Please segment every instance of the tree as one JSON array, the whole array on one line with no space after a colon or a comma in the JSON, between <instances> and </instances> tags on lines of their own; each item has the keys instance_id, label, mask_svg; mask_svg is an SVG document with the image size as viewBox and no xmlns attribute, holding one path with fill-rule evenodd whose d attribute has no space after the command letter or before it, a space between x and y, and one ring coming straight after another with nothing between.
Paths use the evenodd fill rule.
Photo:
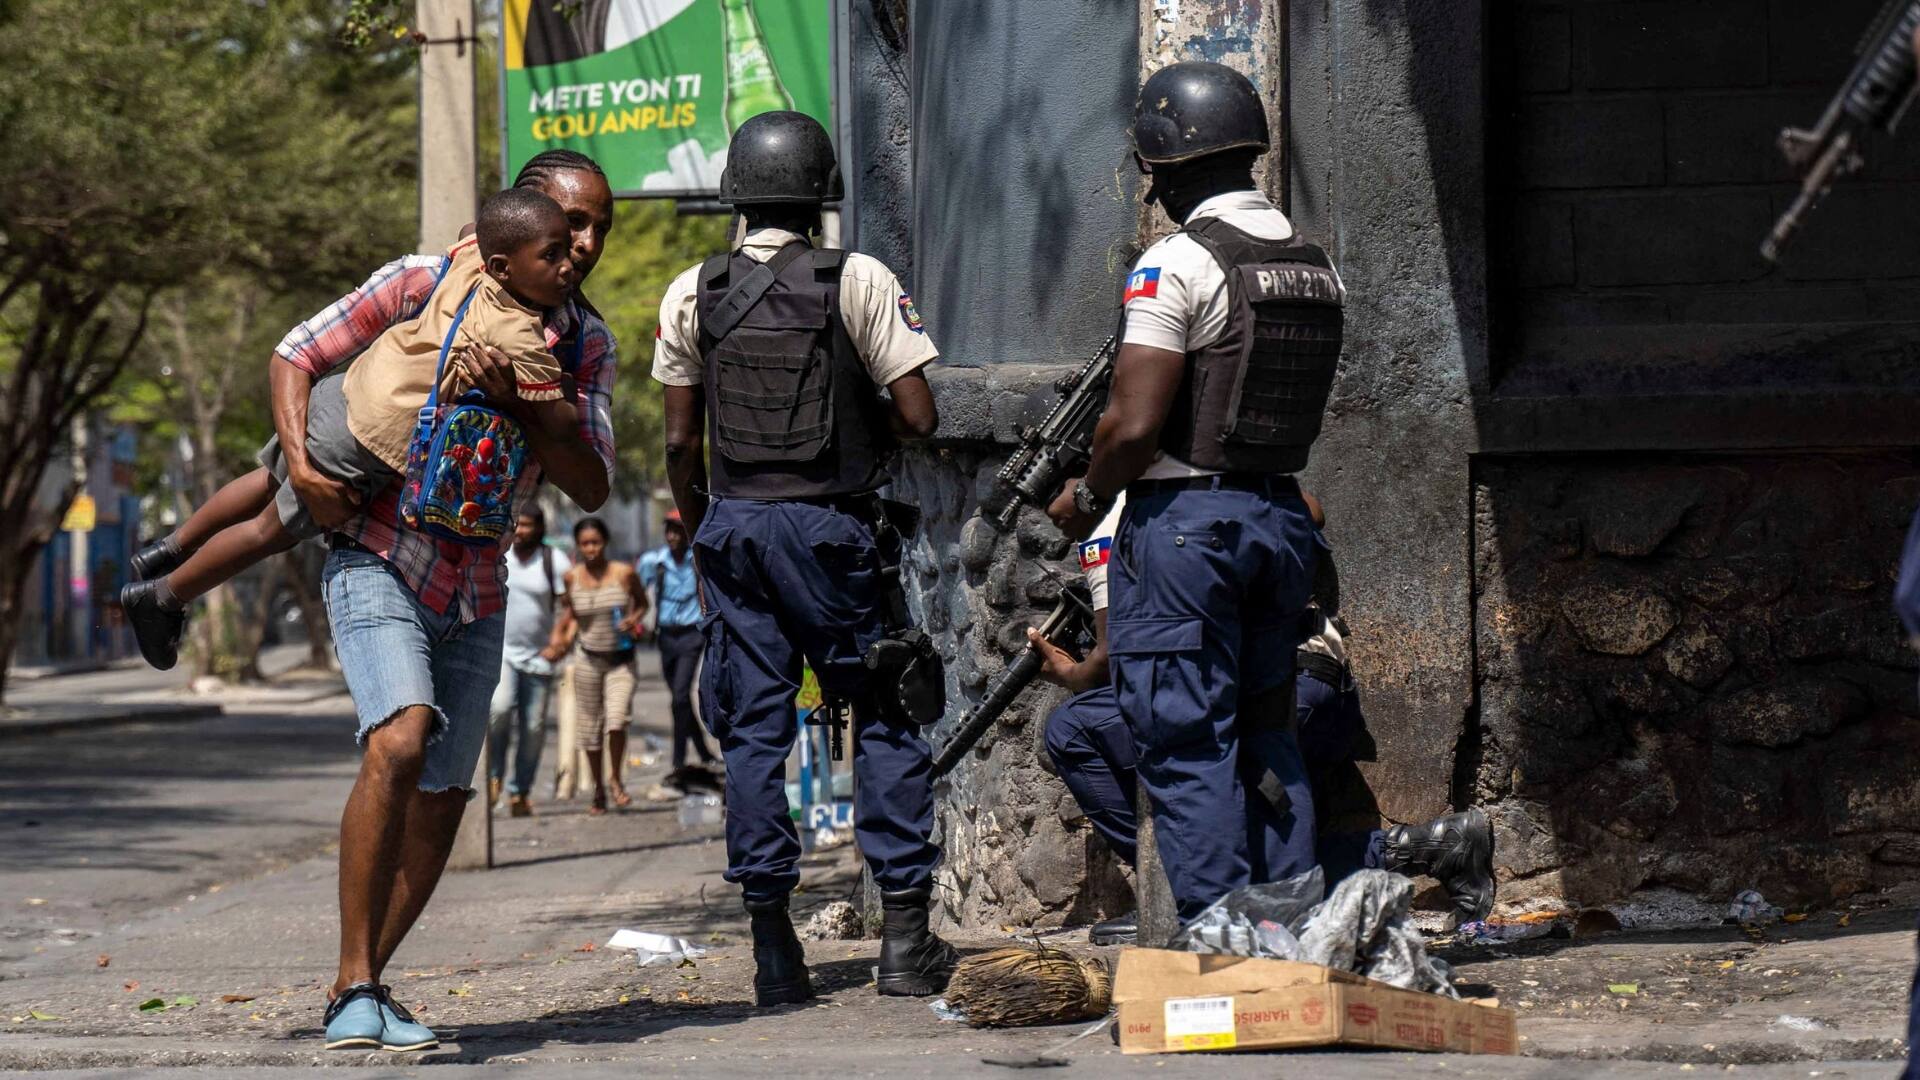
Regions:
<instances>
[{"instance_id":1,"label":"tree","mask_svg":"<svg viewBox=\"0 0 1920 1080\"><path fill-rule=\"evenodd\" d=\"M363 97L364 83L406 85L411 56L348 50L334 42L345 2L150 4L133 0L25 0L0 7L0 188L9 194L0 204L0 695L17 636L22 594L30 568L76 491L71 482L46 505L41 488L74 423L117 382L147 341L157 313L191 325L221 280L251 282L261 296L336 291L378 262L369 247L386 252L408 245L405 227L394 233L394 206L411 202L411 124L395 129L393 112L401 95Z\"/></svg>"},{"instance_id":2,"label":"tree","mask_svg":"<svg viewBox=\"0 0 1920 1080\"><path fill-rule=\"evenodd\" d=\"M619 345L619 367L613 407L617 452L615 483L621 495L642 496L664 483L662 394L660 385L651 378L652 346L662 296L675 275L724 247L727 217L677 215L672 204L655 200L621 205L604 254L584 290L604 316Z\"/></svg>"}]
</instances>

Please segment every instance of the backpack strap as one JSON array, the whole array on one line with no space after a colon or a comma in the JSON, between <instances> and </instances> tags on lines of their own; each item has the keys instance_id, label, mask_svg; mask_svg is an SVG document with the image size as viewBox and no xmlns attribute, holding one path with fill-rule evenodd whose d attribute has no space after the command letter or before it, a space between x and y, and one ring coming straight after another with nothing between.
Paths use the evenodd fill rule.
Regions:
<instances>
[{"instance_id":1,"label":"backpack strap","mask_svg":"<svg viewBox=\"0 0 1920 1080\"><path fill-rule=\"evenodd\" d=\"M732 289L715 304L705 326L707 333L716 341L726 338L757 304L786 268L802 255L815 250L803 242L795 241L784 247L766 262L760 264L743 277Z\"/></svg>"},{"instance_id":2,"label":"backpack strap","mask_svg":"<svg viewBox=\"0 0 1920 1080\"><path fill-rule=\"evenodd\" d=\"M431 286L415 308L407 317L408 321L419 318L425 311L428 304L449 271L453 260L451 256L441 256L440 267L436 272Z\"/></svg>"},{"instance_id":3,"label":"backpack strap","mask_svg":"<svg viewBox=\"0 0 1920 1080\"><path fill-rule=\"evenodd\" d=\"M438 399L441 385L444 378L444 368L453 342L479 286L477 282L463 299L445 336L439 354L434 381L427 404L422 408L421 416L430 423L437 417Z\"/></svg>"}]
</instances>

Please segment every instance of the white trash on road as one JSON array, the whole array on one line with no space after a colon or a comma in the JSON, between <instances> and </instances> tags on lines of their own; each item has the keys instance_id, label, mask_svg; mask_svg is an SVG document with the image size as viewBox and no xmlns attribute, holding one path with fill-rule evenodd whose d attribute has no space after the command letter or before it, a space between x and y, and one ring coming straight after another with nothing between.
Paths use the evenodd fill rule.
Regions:
<instances>
[{"instance_id":1,"label":"white trash on road","mask_svg":"<svg viewBox=\"0 0 1920 1080\"><path fill-rule=\"evenodd\" d=\"M666 935L628 929L616 931L605 947L612 949L634 950L639 966L650 966L658 963L691 961L706 956L706 949L683 939Z\"/></svg>"}]
</instances>

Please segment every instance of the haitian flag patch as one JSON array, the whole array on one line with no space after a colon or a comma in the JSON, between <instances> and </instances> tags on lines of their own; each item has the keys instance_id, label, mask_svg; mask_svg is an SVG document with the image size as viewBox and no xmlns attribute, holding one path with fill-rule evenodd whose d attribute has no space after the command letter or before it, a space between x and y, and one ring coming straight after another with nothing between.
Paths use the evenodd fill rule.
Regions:
<instances>
[{"instance_id":1,"label":"haitian flag patch","mask_svg":"<svg viewBox=\"0 0 1920 1080\"><path fill-rule=\"evenodd\" d=\"M903 321L910 330L916 333L924 334L925 330L924 323L916 308L912 299L908 293L902 293L898 298L897 302Z\"/></svg>"},{"instance_id":2,"label":"haitian flag patch","mask_svg":"<svg viewBox=\"0 0 1920 1080\"><path fill-rule=\"evenodd\" d=\"M1160 275L1160 267L1148 267L1135 270L1128 279L1123 296L1123 304L1128 303L1137 298L1153 298L1157 296L1157 288Z\"/></svg>"},{"instance_id":3,"label":"haitian flag patch","mask_svg":"<svg viewBox=\"0 0 1920 1080\"><path fill-rule=\"evenodd\" d=\"M1082 571L1088 571L1104 566L1110 561L1111 537L1101 537L1081 543L1079 550L1079 560Z\"/></svg>"}]
</instances>

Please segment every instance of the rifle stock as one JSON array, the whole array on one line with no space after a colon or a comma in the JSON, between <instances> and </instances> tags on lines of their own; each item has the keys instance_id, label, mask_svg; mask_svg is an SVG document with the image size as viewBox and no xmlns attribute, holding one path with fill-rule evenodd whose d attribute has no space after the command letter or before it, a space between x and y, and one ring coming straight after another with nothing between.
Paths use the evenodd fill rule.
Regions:
<instances>
[{"instance_id":1,"label":"rifle stock","mask_svg":"<svg viewBox=\"0 0 1920 1080\"><path fill-rule=\"evenodd\" d=\"M1813 129L1785 128L1778 143L1790 166L1802 175L1801 190L1762 244L1761 253L1768 261L1775 262L1808 213L1828 194L1835 182L1863 168L1865 161L1861 148L1868 131L1892 132L1916 95L1915 31L1920 28L1920 0L1891 0L1871 25L1858 51L1859 59Z\"/></svg>"}]
</instances>

